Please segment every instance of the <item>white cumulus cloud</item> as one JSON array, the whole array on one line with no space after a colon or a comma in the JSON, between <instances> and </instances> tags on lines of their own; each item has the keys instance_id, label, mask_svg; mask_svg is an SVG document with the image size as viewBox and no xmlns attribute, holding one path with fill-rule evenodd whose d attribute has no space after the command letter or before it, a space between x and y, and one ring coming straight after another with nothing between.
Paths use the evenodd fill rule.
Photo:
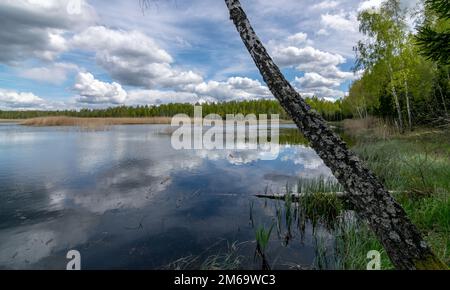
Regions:
<instances>
[{"instance_id":1,"label":"white cumulus cloud","mask_svg":"<svg viewBox=\"0 0 450 290\"><path fill-rule=\"evenodd\" d=\"M95 16L95 12L92 9L84 0L80 0L80 13L76 15L67 13L67 6L71 0L48 0L44 1L28 0L18 0L14 1L9 0L0 2L0 62L6 64L21 62L30 58L36 58L44 59L48 61L54 60L58 55L68 49L67 42L64 36L68 31L74 31L78 28L89 24Z\"/></svg>"},{"instance_id":2,"label":"white cumulus cloud","mask_svg":"<svg viewBox=\"0 0 450 290\"><path fill-rule=\"evenodd\" d=\"M232 77L223 82L213 81L203 82L199 84L190 84L176 90L142 89L131 89L127 92L120 84L116 82L109 83L98 80L90 72L79 72L75 81L74 89L80 96L75 100L79 103L90 104L99 104L110 105L114 104L137 105L154 105L170 103L199 103L238 100L247 100L265 98L269 98L272 96L268 88L260 83L259 81L244 77Z\"/></svg>"},{"instance_id":3,"label":"white cumulus cloud","mask_svg":"<svg viewBox=\"0 0 450 290\"><path fill-rule=\"evenodd\" d=\"M321 15L321 21L324 26L332 29L337 31L350 32L357 33L359 24L355 13L347 13L341 12L337 14L325 14Z\"/></svg>"},{"instance_id":4,"label":"white cumulus cloud","mask_svg":"<svg viewBox=\"0 0 450 290\"><path fill-rule=\"evenodd\" d=\"M333 79L329 79L324 77L319 74L315 73L305 73L305 75L304 76L300 78L296 77L295 80L297 82L304 88L310 88L329 87L336 87L340 85L340 81Z\"/></svg>"},{"instance_id":5,"label":"white cumulus cloud","mask_svg":"<svg viewBox=\"0 0 450 290\"><path fill-rule=\"evenodd\" d=\"M210 97L219 101L240 100L247 100L265 98L269 98L272 96L268 88L260 83L259 81L244 77L232 77L223 82L213 81L203 82L199 84L188 86L185 89L198 95L204 97Z\"/></svg>"},{"instance_id":6,"label":"white cumulus cloud","mask_svg":"<svg viewBox=\"0 0 450 290\"><path fill-rule=\"evenodd\" d=\"M306 43L307 39L308 39L308 35L307 34L303 32L300 32L293 35L288 36L287 41L288 39L288 42L295 45L298 44L302 44Z\"/></svg>"},{"instance_id":7,"label":"white cumulus cloud","mask_svg":"<svg viewBox=\"0 0 450 290\"><path fill-rule=\"evenodd\" d=\"M39 108L45 106L46 102L45 100L41 98L30 92L19 92L12 90L0 89L0 107L4 109L34 109Z\"/></svg>"},{"instance_id":8,"label":"white cumulus cloud","mask_svg":"<svg viewBox=\"0 0 450 290\"><path fill-rule=\"evenodd\" d=\"M312 8L313 9L323 10L335 8L335 7L339 6L340 3L337 1L332 1L326 0L313 5Z\"/></svg>"},{"instance_id":9,"label":"white cumulus cloud","mask_svg":"<svg viewBox=\"0 0 450 290\"><path fill-rule=\"evenodd\" d=\"M274 56L278 63L283 66L297 66L307 64L314 64L318 66L338 65L344 63L345 59L340 55L322 51L314 48L310 46L304 47L297 47L293 46L283 47L282 46L275 49Z\"/></svg>"},{"instance_id":10,"label":"white cumulus cloud","mask_svg":"<svg viewBox=\"0 0 450 290\"><path fill-rule=\"evenodd\" d=\"M81 49L94 51L96 54L97 63L109 72L112 78L124 85L136 86L148 88L156 88L160 87L167 88L202 82L202 77L198 74L192 71L185 71L172 67L173 59L171 55L163 49L158 46L155 41L144 34L138 31L113 30L102 26L91 27L74 37L72 41L73 46Z\"/></svg>"},{"instance_id":11,"label":"white cumulus cloud","mask_svg":"<svg viewBox=\"0 0 450 290\"><path fill-rule=\"evenodd\" d=\"M287 37L285 41L270 41L271 47L275 61L280 65L284 67L294 67L297 71L305 73L303 77L295 77L294 84L298 85L298 91L305 97L316 96L329 99L334 99L343 97L346 93L337 88L346 81L355 80L358 76L349 71L344 71L339 67L348 61L340 54L321 50L311 46L311 42L307 39L303 39L302 43L293 44L291 40L295 35ZM328 34L325 29L321 34Z\"/></svg>"},{"instance_id":12,"label":"white cumulus cloud","mask_svg":"<svg viewBox=\"0 0 450 290\"><path fill-rule=\"evenodd\" d=\"M115 82L111 83L103 82L94 78L94 76L90 73L86 73L80 72L77 77L75 82L74 88L78 93L81 97L77 100L82 103L101 104L121 104L125 102L127 97L127 92L123 89L121 85Z\"/></svg>"},{"instance_id":13,"label":"white cumulus cloud","mask_svg":"<svg viewBox=\"0 0 450 290\"><path fill-rule=\"evenodd\" d=\"M131 90L128 92L127 105L141 105L150 104L155 105L171 103L185 103L196 104L194 103L216 102L217 100L213 98L209 97L200 97L195 93L175 91L147 90L140 89L136 90Z\"/></svg>"},{"instance_id":14,"label":"white cumulus cloud","mask_svg":"<svg viewBox=\"0 0 450 290\"><path fill-rule=\"evenodd\" d=\"M360 12L366 10L376 10L380 8L382 3L385 1L383 0L367 0L362 2L361 2L358 7L358 12Z\"/></svg>"}]
</instances>

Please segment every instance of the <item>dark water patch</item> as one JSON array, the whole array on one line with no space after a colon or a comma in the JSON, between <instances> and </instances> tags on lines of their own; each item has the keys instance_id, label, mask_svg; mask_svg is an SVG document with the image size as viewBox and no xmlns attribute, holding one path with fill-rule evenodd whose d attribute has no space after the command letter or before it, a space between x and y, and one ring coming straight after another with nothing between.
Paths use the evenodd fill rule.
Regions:
<instances>
[{"instance_id":1,"label":"dark water patch","mask_svg":"<svg viewBox=\"0 0 450 290\"><path fill-rule=\"evenodd\" d=\"M113 126L107 131L86 132L59 128L28 128L11 124L0 127L0 197L3 201L0 205L0 267L18 269L65 269L66 253L73 249L80 250L83 269L161 268L180 258L202 256L212 265L226 256L232 244L240 245L235 255L244 257L239 266L246 269L259 269L260 262L253 260L256 247L255 230L260 224L269 227L277 222L276 207L272 204L257 200L254 195L265 191L286 192L286 183L293 183L296 178L313 178L332 175L313 150L295 142L283 145L276 160L265 160L260 151L206 150L173 150L170 143L170 135L157 133L167 129L165 125ZM310 224L306 223L302 240L296 234L288 244L273 234L265 251L272 268L291 268L298 264L311 265L315 260L314 241ZM254 224L249 221L249 205L254 202L253 214ZM198 260L195 267L204 264Z\"/></svg>"}]
</instances>

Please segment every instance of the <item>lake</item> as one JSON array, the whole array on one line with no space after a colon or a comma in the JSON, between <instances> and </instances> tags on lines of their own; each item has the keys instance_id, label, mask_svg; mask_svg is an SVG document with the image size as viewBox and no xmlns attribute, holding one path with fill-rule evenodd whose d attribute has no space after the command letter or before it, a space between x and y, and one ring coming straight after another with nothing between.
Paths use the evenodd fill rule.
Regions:
<instances>
[{"instance_id":1,"label":"lake","mask_svg":"<svg viewBox=\"0 0 450 290\"><path fill-rule=\"evenodd\" d=\"M331 173L312 149L297 142L287 142L281 146L278 158L274 160L263 160L259 151L199 150L173 150L166 125L154 125L112 126L106 130L86 131L73 127L26 127L15 124L0 124L0 269L65 269L68 261L66 255L69 250L80 251L82 269L142 269L197 268L221 263L227 257L233 256L241 269L261 269L261 262L255 255L255 232L258 227L270 228L277 216L277 201L257 199L254 195L268 193L284 193L301 179L331 178ZM267 257L273 269L287 269L313 266L316 259L317 234L327 240L332 234L319 224L314 231L308 222L302 235L294 234L287 243L273 231L267 251ZM281 134L293 134L294 125L281 125Z\"/></svg>"}]
</instances>

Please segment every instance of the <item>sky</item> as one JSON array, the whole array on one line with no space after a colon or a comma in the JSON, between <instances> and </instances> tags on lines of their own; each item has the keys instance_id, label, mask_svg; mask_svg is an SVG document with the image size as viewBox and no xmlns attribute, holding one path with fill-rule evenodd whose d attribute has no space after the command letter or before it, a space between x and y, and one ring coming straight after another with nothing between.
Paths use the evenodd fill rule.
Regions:
<instances>
[{"instance_id":1,"label":"sky","mask_svg":"<svg viewBox=\"0 0 450 290\"><path fill-rule=\"evenodd\" d=\"M0 0L0 102L0 110L62 109L100 108L122 105L151 105L175 102L210 102L272 98L271 94L261 78L229 17L224 0L155 0L143 12L137 0ZM242 4L257 33L287 78L303 97L316 96L330 100L342 98L347 94L351 83L360 76L361 72L353 73L354 56L353 47L362 36L358 30L357 14L364 9L377 9L383 0L275 0L241 0ZM403 5L412 7L417 0L404 0Z\"/></svg>"}]
</instances>

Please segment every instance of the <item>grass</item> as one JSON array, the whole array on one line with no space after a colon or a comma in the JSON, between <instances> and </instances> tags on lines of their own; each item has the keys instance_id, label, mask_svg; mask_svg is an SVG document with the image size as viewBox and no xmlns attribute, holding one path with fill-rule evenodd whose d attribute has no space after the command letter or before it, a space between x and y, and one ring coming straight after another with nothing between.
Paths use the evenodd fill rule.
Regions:
<instances>
[{"instance_id":1,"label":"grass","mask_svg":"<svg viewBox=\"0 0 450 290\"><path fill-rule=\"evenodd\" d=\"M437 256L450 267L450 196L448 192L443 191L435 193L431 196L411 199L410 197L401 196L398 199L401 203L413 222L422 232Z\"/></svg>"},{"instance_id":2,"label":"grass","mask_svg":"<svg viewBox=\"0 0 450 290\"><path fill-rule=\"evenodd\" d=\"M292 145L305 145L309 144L308 140L295 128L281 128L279 134L279 142L282 146L287 144Z\"/></svg>"},{"instance_id":3,"label":"grass","mask_svg":"<svg viewBox=\"0 0 450 290\"><path fill-rule=\"evenodd\" d=\"M343 200L335 193L338 192L342 192L342 188L336 181L332 180L314 179L310 180L306 179L300 179L298 183L298 190L301 195L298 205L302 223L309 221L313 224L313 230L318 223L320 223L330 229L334 228L334 222L344 208ZM303 224L301 228L305 228Z\"/></svg>"},{"instance_id":4,"label":"grass","mask_svg":"<svg viewBox=\"0 0 450 290\"><path fill-rule=\"evenodd\" d=\"M256 229L255 233L256 239L256 243L255 258L257 254L262 260L262 270L270 270L270 266L268 260L267 261L266 251L270 241L271 235L274 225L273 225L267 230L264 226L260 226Z\"/></svg>"},{"instance_id":5,"label":"grass","mask_svg":"<svg viewBox=\"0 0 450 290\"><path fill-rule=\"evenodd\" d=\"M365 223L357 219L342 219L336 222L336 228L334 232L334 258L333 256L334 269L357 270L366 270L368 261L367 253L374 250L379 252L381 255L381 269L394 269L383 247L372 232Z\"/></svg>"},{"instance_id":6,"label":"grass","mask_svg":"<svg viewBox=\"0 0 450 290\"><path fill-rule=\"evenodd\" d=\"M286 194L267 194L267 189L265 195L257 195L257 198L265 198L265 207L267 204L267 200L277 200L274 204L274 214L273 219L275 222L278 238L283 241L283 245L287 246L292 238L294 238L295 225L303 238L307 223L311 224L314 232L317 225L325 226L330 229L334 228L336 218L338 217L346 204L344 195L341 186L333 179L327 179L319 178L317 179L300 179L296 187L291 188L286 184ZM250 221L252 225L254 224L253 209L254 204L250 203Z\"/></svg>"},{"instance_id":7,"label":"grass","mask_svg":"<svg viewBox=\"0 0 450 290\"><path fill-rule=\"evenodd\" d=\"M227 252L209 256L203 263L200 269L203 270L235 270L239 269L244 258L238 254L238 247L237 243L232 243Z\"/></svg>"},{"instance_id":8,"label":"grass","mask_svg":"<svg viewBox=\"0 0 450 290\"><path fill-rule=\"evenodd\" d=\"M445 263L450 266L450 130L446 129L440 130L432 130L423 128L403 135L393 135L387 140L380 139L379 136L367 136L359 139L358 143L353 149L380 178L389 189L401 192L394 194L396 199L400 202L412 221L419 229L438 257ZM374 241L373 235L363 231L357 234L366 241ZM358 251L360 247L353 245L354 251Z\"/></svg>"},{"instance_id":9,"label":"grass","mask_svg":"<svg viewBox=\"0 0 450 290\"><path fill-rule=\"evenodd\" d=\"M257 228L255 233L256 239L257 244L261 252L263 253L266 251L271 235L273 228L273 224L268 231L265 227L261 226L260 226Z\"/></svg>"},{"instance_id":10,"label":"grass","mask_svg":"<svg viewBox=\"0 0 450 290\"><path fill-rule=\"evenodd\" d=\"M381 119L374 117L369 117L362 119L347 119L341 122L342 128L345 133L360 139L369 137L372 138L377 138L385 140L399 133L399 130L390 123Z\"/></svg>"},{"instance_id":11,"label":"grass","mask_svg":"<svg viewBox=\"0 0 450 290\"><path fill-rule=\"evenodd\" d=\"M20 122L21 125L28 126L77 126L85 128L100 128L115 125L125 125L148 124L170 124L172 118L164 117L138 118L82 118L59 116L61 117L41 117L29 119L24 120Z\"/></svg>"},{"instance_id":12,"label":"grass","mask_svg":"<svg viewBox=\"0 0 450 290\"><path fill-rule=\"evenodd\" d=\"M220 241L198 255L190 255L176 260L163 267L163 269L172 270L190 270L194 269L207 270L240 270L245 258L239 254L240 248L243 244L237 242L229 243L228 241ZM222 250L215 254L208 254L216 247L221 247L222 243L226 242L226 250Z\"/></svg>"},{"instance_id":13,"label":"grass","mask_svg":"<svg viewBox=\"0 0 450 290\"><path fill-rule=\"evenodd\" d=\"M449 168L450 164L449 158L450 154L450 139L447 131L441 131L422 135L413 135L396 137L386 141L380 140L373 140L370 142L359 142L353 149L382 180L389 189L394 190L411 190L429 192L435 192L441 190L446 190L447 192L450 187L450 172Z\"/></svg>"}]
</instances>

